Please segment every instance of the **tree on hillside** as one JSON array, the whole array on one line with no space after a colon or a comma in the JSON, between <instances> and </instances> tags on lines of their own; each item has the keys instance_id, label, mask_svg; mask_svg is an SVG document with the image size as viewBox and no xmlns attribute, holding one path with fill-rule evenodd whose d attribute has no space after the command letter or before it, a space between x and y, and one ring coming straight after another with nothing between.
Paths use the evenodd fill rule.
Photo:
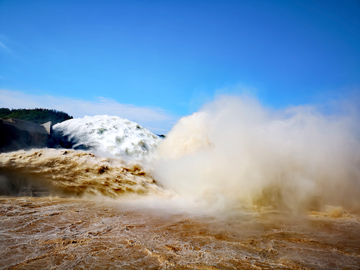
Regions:
<instances>
[{"instance_id":1,"label":"tree on hillside","mask_svg":"<svg viewBox=\"0 0 360 270\"><path fill-rule=\"evenodd\" d=\"M64 112L59 111L51 109L36 108L34 109L16 109L0 108L0 118L14 118L40 124L47 123L45 122L51 121L53 126L54 125L69 119L73 119L73 117Z\"/></svg>"}]
</instances>

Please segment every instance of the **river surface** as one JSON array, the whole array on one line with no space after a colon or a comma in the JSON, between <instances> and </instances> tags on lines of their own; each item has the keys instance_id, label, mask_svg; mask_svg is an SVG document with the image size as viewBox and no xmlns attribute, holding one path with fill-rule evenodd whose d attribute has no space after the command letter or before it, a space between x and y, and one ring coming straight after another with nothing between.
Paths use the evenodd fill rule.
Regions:
<instances>
[{"instance_id":1,"label":"river surface","mask_svg":"<svg viewBox=\"0 0 360 270\"><path fill-rule=\"evenodd\" d=\"M306 215L296 215L269 209L264 209L257 211L242 209L234 209L223 215L195 215L183 212L175 214L165 210L138 209L122 206L120 201L95 201L91 200L51 197L19 197L1 196L0 201L0 269L270 269L360 269L360 218L358 214L334 208L324 212L310 212Z\"/></svg>"}]
</instances>

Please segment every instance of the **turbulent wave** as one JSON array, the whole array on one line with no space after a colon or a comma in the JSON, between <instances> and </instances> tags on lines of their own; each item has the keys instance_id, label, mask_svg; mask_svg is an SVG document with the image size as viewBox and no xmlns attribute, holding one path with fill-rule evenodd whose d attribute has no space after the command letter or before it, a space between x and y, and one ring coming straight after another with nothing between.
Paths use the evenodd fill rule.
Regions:
<instances>
[{"instance_id":1,"label":"turbulent wave","mask_svg":"<svg viewBox=\"0 0 360 270\"><path fill-rule=\"evenodd\" d=\"M255 100L249 98L231 97L224 96L205 106L198 112L182 119L173 128L159 147L159 159L155 167L155 178L167 188L173 190L182 196L208 202L211 206L225 209L242 205L254 207L272 207L295 211L316 209L331 205L360 209L360 158L359 121L355 114L333 115L325 115L310 107L295 107L282 111L272 111L263 107Z\"/></svg>"},{"instance_id":2,"label":"turbulent wave","mask_svg":"<svg viewBox=\"0 0 360 270\"><path fill-rule=\"evenodd\" d=\"M142 159L151 160L153 156L154 150L161 141L159 137L134 122L115 116L100 115L96 116L86 116L83 118L79 118L68 120L58 124L54 125L53 129L55 134L60 134L68 139L72 143L74 148L87 149L100 152L104 155L105 154L132 160L135 159L139 160Z\"/></svg>"},{"instance_id":3,"label":"turbulent wave","mask_svg":"<svg viewBox=\"0 0 360 270\"><path fill-rule=\"evenodd\" d=\"M284 110L276 111L265 108L254 99L224 96L205 106L198 112L190 116L182 118L167 135L166 139L162 140L150 132L127 120L116 117L102 116L88 117L66 121L53 127L58 132L62 132L78 145L85 145L96 151L108 153L118 157L105 159L84 151L47 149L15 152L0 155L0 173L12 181L1 180L4 191L8 187L8 183L24 178L38 185L45 185L54 193L79 195L98 194L114 198L126 194L146 194L151 196L133 197L139 206L152 204L156 207L168 206L187 210L196 208L225 211L241 206L259 209L272 208L295 212L304 211L326 211L333 208L340 213L345 209L360 209L360 143L358 115L354 112L340 115L324 115L312 107L294 107Z\"/></svg>"},{"instance_id":4,"label":"turbulent wave","mask_svg":"<svg viewBox=\"0 0 360 270\"><path fill-rule=\"evenodd\" d=\"M125 164L122 160L98 157L91 153L77 150L38 149L27 151L19 151L8 153L4 153L0 155L0 174L2 178L0 182L0 191L4 194L9 194L19 192L19 189L27 185L35 187L46 187L53 195L68 195L72 196L99 195L115 198L121 195L132 194L154 194L161 193L161 188L157 185L155 180L138 164Z\"/></svg>"},{"instance_id":5,"label":"turbulent wave","mask_svg":"<svg viewBox=\"0 0 360 270\"><path fill-rule=\"evenodd\" d=\"M128 125L107 126L107 117L94 117L100 122L81 120L63 125L67 135L77 141L78 145L91 146L92 151L60 149L37 149L0 154L0 195L20 194L20 198L1 196L0 221L0 265L7 269L79 268L88 269L130 268L137 269L358 269L360 265L360 200L360 149L359 122L356 114L330 115L322 114L310 107L298 107L280 111L266 109L254 100L236 97L223 97L207 105L195 114L181 119L156 149L158 142L154 137L149 151L137 150L138 144L145 137L152 141L152 134L141 136ZM66 198L31 198L21 192L24 187L35 196L59 195ZM115 154L119 157L102 158L100 149ZM124 143L112 148L115 136L122 136ZM120 200L102 200L108 197Z\"/></svg>"}]
</instances>

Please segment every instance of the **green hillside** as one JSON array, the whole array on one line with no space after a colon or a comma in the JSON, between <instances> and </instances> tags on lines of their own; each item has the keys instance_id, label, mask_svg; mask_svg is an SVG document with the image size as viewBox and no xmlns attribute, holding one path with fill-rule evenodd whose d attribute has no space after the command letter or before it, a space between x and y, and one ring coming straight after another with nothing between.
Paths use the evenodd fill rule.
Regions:
<instances>
[{"instance_id":1,"label":"green hillside","mask_svg":"<svg viewBox=\"0 0 360 270\"><path fill-rule=\"evenodd\" d=\"M16 109L0 108L0 118L15 118L39 124L42 124L51 121L53 126L54 125L69 119L72 119L73 117L64 112L58 111L51 109L44 109L40 108L30 109Z\"/></svg>"}]
</instances>

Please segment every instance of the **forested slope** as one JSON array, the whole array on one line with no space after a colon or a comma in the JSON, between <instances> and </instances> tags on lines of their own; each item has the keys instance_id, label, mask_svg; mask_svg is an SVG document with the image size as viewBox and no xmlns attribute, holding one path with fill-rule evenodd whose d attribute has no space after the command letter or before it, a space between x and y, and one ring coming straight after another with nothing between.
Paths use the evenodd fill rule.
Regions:
<instances>
[{"instance_id":1,"label":"forested slope","mask_svg":"<svg viewBox=\"0 0 360 270\"><path fill-rule=\"evenodd\" d=\"M36 108L34 109L16 109L0 108L0 118L15 118L39 124L42 124L51 121L53 126L54 125L64 121L70 119L74 118L73 117L64 112L59 111L51 109Z\"/></svg>"}]
</instances>

